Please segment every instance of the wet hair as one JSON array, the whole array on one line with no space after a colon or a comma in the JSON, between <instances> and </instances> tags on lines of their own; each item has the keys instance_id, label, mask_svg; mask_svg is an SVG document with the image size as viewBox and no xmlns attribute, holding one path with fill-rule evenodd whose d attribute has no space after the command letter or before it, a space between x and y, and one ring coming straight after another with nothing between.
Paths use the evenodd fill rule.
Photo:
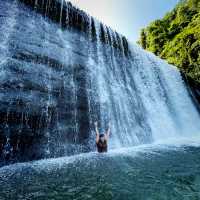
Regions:
<instances>
[{"instance_id":1,"label":"wet hair","mask_svg":"<svg viewBox=\"0 0 200 200\"><path fill-rule=\"evenodd\" d=\"M101 138L105 136L104 134L100 134L99 137Z\"/></svg>"}]
</instances>

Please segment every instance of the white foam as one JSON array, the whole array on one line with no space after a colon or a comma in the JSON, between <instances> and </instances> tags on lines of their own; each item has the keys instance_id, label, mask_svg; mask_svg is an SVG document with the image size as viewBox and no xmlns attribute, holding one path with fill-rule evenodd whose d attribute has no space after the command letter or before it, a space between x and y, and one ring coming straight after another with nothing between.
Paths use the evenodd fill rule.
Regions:
<instances>
[{"instance_id":1,"label":"white foam","mask_svg":"<svg viewBox=\"0 0 200 200\"><path fill-rule=\"evenodd\" d=\"M163 141L150 144L135 146L136 147L122 148L114 149L108 152L109 153L100 154L96 152L84 153L78 155L58 158L46 159L31 162L23 163L19 163L11 165L10 165L0 168L0 177L3 178L12 176L16 171L19 172L21 171L23 174L23 169L31 169L35 171L42 172L40 171L50 172L53 170L58 170L70 164L74 163L78 161L87 161L89 164L89 161L94 160L103 159L101 158L107 157L114 158L120 156L128 156L132 157L143 156L144 153L150 156L153 154L158 154L158 152L173 151L183 151L185 146L186 147L200 147L200 138L198 137L194 137L189 139L185 137L182 137L178 139L176 138L171 138L167 140L164 143Z\"/></svg>"}]
</instances>

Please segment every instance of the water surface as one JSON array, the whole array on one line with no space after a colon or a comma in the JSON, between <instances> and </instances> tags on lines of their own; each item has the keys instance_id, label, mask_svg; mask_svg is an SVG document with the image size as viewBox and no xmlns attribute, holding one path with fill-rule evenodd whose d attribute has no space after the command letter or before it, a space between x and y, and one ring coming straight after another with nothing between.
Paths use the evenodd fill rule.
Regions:
<instances>
[{"instance_id":1,"label":"water surface","mask_svg":"<svg viewBox=\"0 0 200 200\"><path fill-rule=\"evenodd\" d=\"M200 199L200 149L199 145L166 145L155 145L116 150L106 154L99 154L95 153L83 154L77 156L54 159L11 165L0 169L0 199L39 199L43 200L48 199L61 199L86 200L90 199L103 200L111 199L122 200L147 200L157 200L155 199L164 200L178 199L183 200Z\"/></svg>"}]
</instances>

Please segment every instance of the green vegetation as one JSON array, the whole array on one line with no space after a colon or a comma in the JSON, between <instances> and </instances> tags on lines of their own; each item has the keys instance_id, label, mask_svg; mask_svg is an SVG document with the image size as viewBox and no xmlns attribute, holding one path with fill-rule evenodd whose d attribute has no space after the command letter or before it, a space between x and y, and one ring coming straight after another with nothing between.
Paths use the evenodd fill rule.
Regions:
<instances>
[{"instance_id":1,"label":"green vegetation","mask_svg":"<svg viewBox=\"0 0 200 200\"><path fill-rule=\"evenodd\" d=\"M152 22L148 27L141 30L140 40L138 42L143 48L152 52L164 59L166 59L170 64L174 64L178 67L188 76L199 82L200 82L200 0L181 0L175 8L170 12L165 15L163 19Z\"/></svg>"}]
</instances>

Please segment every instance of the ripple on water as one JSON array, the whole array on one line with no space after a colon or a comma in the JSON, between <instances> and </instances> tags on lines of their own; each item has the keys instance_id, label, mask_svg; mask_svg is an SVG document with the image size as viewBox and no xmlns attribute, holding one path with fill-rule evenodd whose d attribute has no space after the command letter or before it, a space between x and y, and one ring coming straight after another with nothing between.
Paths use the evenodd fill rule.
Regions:
<instances>
[{"instance_id":1,"label":"ripple on water","mask_svg":"<svg viewBox=\"0 0 200 200\"><path fill-rule=\"evenodd\" d=\"M81 199L85 200L92 199L102 200L109 199L123 200L162 199L189 199L200 199L200 177L199 173L200 165L200 148L197 144L188 146L184 145L173 146L167 145L156 145L154 146L146 146L138 148L122 149L117 152L113 151L107 154L101 155L94 153L84 154L66 158L52 159L20 164L4 167L0 169L0 195L1 199L54 199Z\"/></svg>"}]
</instances>

